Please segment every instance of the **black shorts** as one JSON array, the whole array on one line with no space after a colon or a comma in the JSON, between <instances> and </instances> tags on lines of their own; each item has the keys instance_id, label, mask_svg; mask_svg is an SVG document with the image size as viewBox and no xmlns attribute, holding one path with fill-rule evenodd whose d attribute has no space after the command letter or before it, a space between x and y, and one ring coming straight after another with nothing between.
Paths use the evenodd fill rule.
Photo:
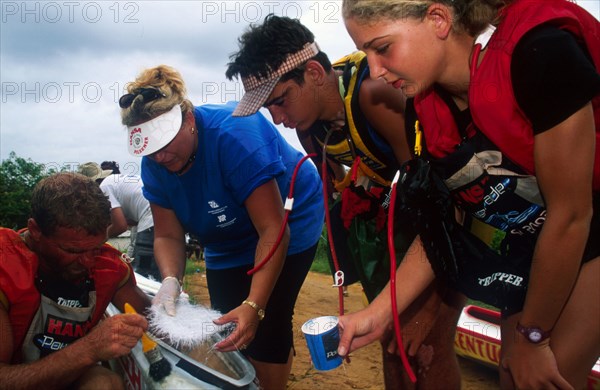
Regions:
<instances>
[{"instance_id":1,"label":"black shorts","mask_svg":"<svg viewBox=\"0 0 600 390\"><path fill-rule=\"evenodd\" d=\"M151 277L155 280L162 280L160 272L156 263L153 250L154 238L154 228L151 227L136 234L133 254L132 256L134 260L133 263L134 270L145 277Z\"/></svg>"},{"instance_id":2,"label":"black shorts","mask_svg":"<svg viewBox=\"0 0 600 390\"><path fill-rule=\"evenodd\" d=\"M287 256L282 270L265 310L265 317L260 323L254 339L245 350L241 351L244 355L261 362L284 364L288 361L290 351L293 347L293 328L292 321L296 299L313 262L317 247L315 243L311 248L297 254ZM214 270L207 269L207 282L212 308L221 312L226 313L237 307L248 297L252 277L246 274L253 267L249 265L230 269Z\"/></svg>"}]
</instances>

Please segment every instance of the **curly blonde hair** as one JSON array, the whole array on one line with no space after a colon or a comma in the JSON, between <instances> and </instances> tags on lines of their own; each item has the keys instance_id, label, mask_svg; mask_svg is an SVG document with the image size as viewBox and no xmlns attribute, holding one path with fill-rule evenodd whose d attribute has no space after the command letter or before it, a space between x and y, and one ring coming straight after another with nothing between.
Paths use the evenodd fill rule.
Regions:
<instances>
[{"instance_id":1,"label":"curly blonde hair","mask_svg":"<svg viewBox=\"0 0 600 390\"><path fill-rule=\"evenodd\" d=\"M192 110L193 106L192 102L188 100L185 84L181 75L176 69L166 65L160 65L153 68L149 68L144 70L137 76L135 80L127 84L126 88L128 92L134 94L138 92L143 88L155 88L166 96L147 102L144 101L144 97L140 94L135 97L132 103L129 107L121 109L121 113L122 123L127 126L131 126L148 121L162 114L171 110L177 104L181 105L183 115Z\"/></svg>"},{"instance_id":2,"label":"curly blonde hair","mask_svg":"<svg viewBox=\"0 0 600 390\"><path fill-rule=\"evenodd\" d=\"M353 19L360 23L367 24L375 23L381 20L395 20L409 18L423 20L429 7L436 3L446 5L454 11L455 18L453 25L456 30L474 36L479 35L490 24L497 24L499 11L511 2L511 0L343 0L342 11L344 19Z\"/></svg>"}]
</instances>

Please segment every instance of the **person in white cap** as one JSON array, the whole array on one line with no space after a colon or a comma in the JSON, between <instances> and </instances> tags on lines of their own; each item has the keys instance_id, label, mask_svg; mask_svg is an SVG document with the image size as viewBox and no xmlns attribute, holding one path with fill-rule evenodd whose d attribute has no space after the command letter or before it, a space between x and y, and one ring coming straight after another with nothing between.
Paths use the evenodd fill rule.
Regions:
<instances>
[{"instance_id":1,"label":"person in white cap","mask_svg":"<svg viewBox=\"0 0 600 390\"><path fill-rule=\"evenodd\" d=\"M150 202L155 225L155 255L163 280L154 302L174 316L177 310L175 302L180 293L185 266L185 233L194 234L204 246L208 286L212 308L225 313L217 322L221 324L232 322L237 324L236 330L214 347L221 351L241 350L253 364L262 387L269 389L285 389L291 368L293 353L292 315L296 298L313 261L323 224L322 189L317 171L311 163L300 165L295 181L293 209L285 226L284 198L288 195L296 166L304 156L289 145L273 125L261 113L240 119L231 116L237 104L194 106L187 97L184 81L175 69L162 65L142 71L134 81L128 84L128 93L120 99L122 121L128 128L127 144L131 155L142 156L142 173L144 195ZM248 274L256 265L260 265L273 248L273 257L254 273Z\"/></svg>"},{"instance_id":2,"label":"person in white cap","mask_svg":"<svg viewBox=\"0 0 600 390\"><path fill-rule=\"evenodd\" d=\"M160 280L160 274L153 255L154 231L154 224L148 200L144 198L142 190L143 184L140 176L131 174L114 174L114 169L108 170L101 169L101 166L94 162L88 162L81 165L77 171L97 181L102 191L109 199L111 203L111 224L108 229L108 237L117 237L128 229L135 230L131 235L131 245L133 249L130 255L133 259L133 264L135 271L144 276Z\"/></svg>"},{"instance_id":3,"label":"person in white cap","mask_svg":"<svg viewBox=\"0 0 600 390\"><path fill-rule=\"evenodd\" d=\"M316 166L322 168L322 147L326 144L328 168L333 178L333 187L342 193L330 208L331 232L339 266L347 282L360 281L368 301L373 301L389 281L390 271L387 231L380 221L387 215L386 197L394 174L410 156L405 134L401 131L405 98L403 94L378 80L370 79L370 69L363 52L355 52L331 64L326 54L320 50L311 31L297 20L269 14L261 25L252 25L239 39L239 51L233 54L226 73L227 78L240 77L245 87L245 93L233 115L251 115L264 106L271 114L275 123L296 129L298 137L307 152L317 151ZM412 365L418 374L418 388L452 388L460 386L460 373L452 339L445 336L454 332L465 299L437 280L401 316L404 342ZM396 353L395 339L391 330L381 339L385 387L389 389L412 388ZM414 235L399 218L396 222L397 242L410 243ZM396 253L404 253L408 248L397 244ZM364 231L376 231L365 237ZM355 195L370 192L373 196ZM351 168L347 173L343 166Z\"/></svg>"}]
</instances>

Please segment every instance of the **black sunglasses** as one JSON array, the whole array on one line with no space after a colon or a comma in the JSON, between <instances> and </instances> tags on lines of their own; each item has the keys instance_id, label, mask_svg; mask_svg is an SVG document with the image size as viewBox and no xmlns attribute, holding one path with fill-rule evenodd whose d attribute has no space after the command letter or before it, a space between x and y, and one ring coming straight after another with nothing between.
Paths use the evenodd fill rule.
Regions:
<instances>
[{"instance_id":1,"label":"black sunglasses","mask_svg":"<svg viewBox=\"0 0 600 390\"><path fill-rule=\"evenodd\" d=\"M119 106L122 108L126 108L130 107L135 98L139 95L142 95L145 103L147 103L162 97L166 97L166 95L159 90L155 88L140 88L136 93L132 93L126 94L120 97L119 102Z\"/></svg>"}]
</instances>

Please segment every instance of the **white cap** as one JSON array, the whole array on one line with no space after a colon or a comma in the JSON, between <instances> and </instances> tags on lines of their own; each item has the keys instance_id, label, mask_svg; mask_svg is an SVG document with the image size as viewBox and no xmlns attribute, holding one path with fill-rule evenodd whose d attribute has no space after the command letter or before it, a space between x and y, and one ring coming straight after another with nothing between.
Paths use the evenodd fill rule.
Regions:
<instances>
[{"instance_id":1,"label":"white cap","mask_svg":"<svg viewBox=\"0 0 600 390\"><path fill-rule=\"evenodd\" d=\"M169 111L161 115L146 122L133 126L128 126L128 150L131 155L136 156L145 156L153 153L161 149L174 139L180 129L182 122L182 113L180 105L178 103Z\"/></svg>"}]
</instances>

